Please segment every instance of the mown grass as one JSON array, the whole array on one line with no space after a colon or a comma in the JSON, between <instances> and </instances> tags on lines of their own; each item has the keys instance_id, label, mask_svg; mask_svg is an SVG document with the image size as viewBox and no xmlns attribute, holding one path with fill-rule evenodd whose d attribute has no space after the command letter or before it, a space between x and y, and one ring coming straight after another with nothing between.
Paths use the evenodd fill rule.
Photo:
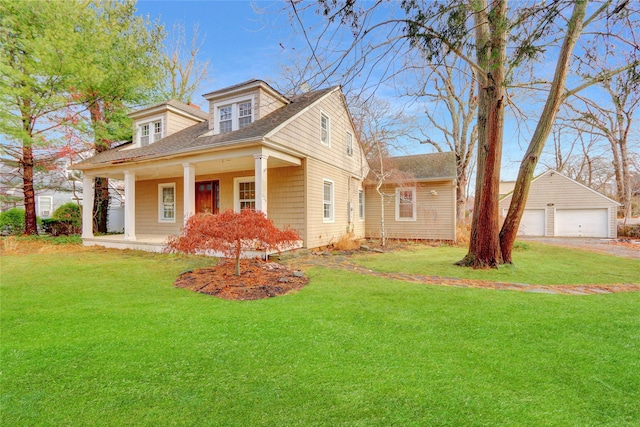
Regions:
<instances>
[{"instance_id":1,"label":"mown grass","mask_svg":"<svg viewBox=\"0 0 640 427\"><path fill-rule=\"evenodd\" d=\"M371 254L352 257L354 261L368 268L384 272L398 272L431 276L452 277L467 279L548 285L573 284L601 284L640 283L640 260L624 258L581 250L574 250L566 248L529 242L523 243L516 242L515 249L513 254L514 264L501 266L497 269L477 270L454 265L455 261L462 259L467 252L467 248L446 246L432 247L417 245L409 248L408 250L382 254Z\"/></svg>"},{"instance_id":2,"label":"mown grass","mask_svg":"<svg viewBox=\"0 0 640 427\"><path fill-rule=\"evenodd\" d=\"M226 301L172 287L172 282L178 273L210 261L136 252L94 251L0 257L2 425L163 425L286 426L493 425L638 425L640 421L640 293L586 296L547 295L416 285L321 268L310 270L311 284L296 294L266 300L242 302Z\"/></svg>"}]
</instances>

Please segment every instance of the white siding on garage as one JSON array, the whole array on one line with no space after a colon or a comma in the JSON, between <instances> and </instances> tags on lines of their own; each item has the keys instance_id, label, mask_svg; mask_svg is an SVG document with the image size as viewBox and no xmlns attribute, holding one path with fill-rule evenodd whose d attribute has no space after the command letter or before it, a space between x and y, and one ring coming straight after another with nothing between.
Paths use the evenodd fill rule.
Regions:
<instances>
[{"instance_id":1,"label":"white siding on garage","mask_svg":"<svg viewBox=\"0 0 640 427\"><path fill-rule=\"evenodd\" d=\"M555 235L566 237L608 237L608 220L609 214L608 209L558 209L556 212L556 230Z\"/></svg>"}]
</instances>

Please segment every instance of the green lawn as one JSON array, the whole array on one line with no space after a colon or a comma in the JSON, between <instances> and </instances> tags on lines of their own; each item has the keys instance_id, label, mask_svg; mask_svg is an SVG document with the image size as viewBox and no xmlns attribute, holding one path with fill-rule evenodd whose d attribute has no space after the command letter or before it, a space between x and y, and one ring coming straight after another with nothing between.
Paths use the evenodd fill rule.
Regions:
<instances>
[{"instance_id":1,"label":"green lawn","mask_svg":"<svg viewBox=\"0 0 640 427\"><path fill-rule=\"evenodd\" d=\"M175 288L171 285L177 273L202 264L203 260L137 253L95 250L88 252L1 256L0 318L1 322L1 426L46 425L311 426L540 425L581 425L638 426L640 415L640 293L584 296L568 296L416 285L321 268L310 270L311 284L296 294L261 301L232 302Z\"/></svg>"},{"instance_id":2,"label":"green lawn","mask_svg":"<svg viewBox=\"0 0 640 427\"><path fill-rule=\"evenodd\" d=\"M476 270L457 266L453 263L463 258L467 252L467 248L457 247L428 247L421 245L416 245L405 251L399 251L391 253L362 255L353 257L354 261L368 268L384 272L400 272L404 273L457 278L547 285L582 284L601 284L640 283L640 259L630 259L586 251L529 242L523 243L516 242L513 258L515 264L502 266L498 269Z\"/></svg>"}]
</instances>

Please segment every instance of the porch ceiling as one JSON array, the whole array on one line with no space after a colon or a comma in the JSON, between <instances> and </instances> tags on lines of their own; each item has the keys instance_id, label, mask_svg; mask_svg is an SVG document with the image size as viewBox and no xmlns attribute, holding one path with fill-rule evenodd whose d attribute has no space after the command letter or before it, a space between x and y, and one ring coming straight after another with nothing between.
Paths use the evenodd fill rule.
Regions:
<instances>
[{"instance_id":1,"label":"porch ceiling","mask_svg":"<svg viewBox=\"0 0 640 427\"><path fill-rule=\"evenodd\" d=\"M233 152L213 153L204 153L196 155L129 164L115 165L97 170L85 171L89 175L123 180L125 171L134 172L137 180L158 179L184 175L184 164L189 163L195 165L196 175L223 173L239 171L253 170L255 166L254 154L268 155L267 164L268 168L275 168L291 166L299 166L302 161L298 158L275 150L262 148L258 150L254 149L246 149Z\"/></svg>"}]
</instances>

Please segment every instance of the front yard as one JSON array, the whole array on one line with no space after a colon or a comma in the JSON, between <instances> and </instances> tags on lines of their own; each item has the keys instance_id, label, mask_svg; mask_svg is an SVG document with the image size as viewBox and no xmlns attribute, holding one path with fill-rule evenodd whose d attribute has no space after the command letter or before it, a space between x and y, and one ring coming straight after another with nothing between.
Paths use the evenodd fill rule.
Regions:
<instances>
[{"instance_id":1,"label":"front yard","mask_svg":"<svg viewBox=\"0 0 640 427\"><path fill-rule=\"evenodd\" d=\"M257 301L227 301L173 287L173 281L180 272L207 264L208 259L78 248L70 251L1 256L1 425L222 425L227 426L334 425L595 425L628 426L640 424L640 292L585 296L551 295L419 285L318 267L308 271L312 282L295 294ZM456 248L421 248L391 255L363 257L357 261L377 269L415 268L420 274L438 275L428 260L459 259ZM585 276L577 279L573 267L553 268L552 283L585 279L613 269L624 276L613 276L605 282L638 282L638 261L602 256L588 257ZM530 281L539 276L523 263L500 274L529 271L517 281ZM540 263L549 248L533 245L527 254ZM579 260L586 254L565 249Z\"/></svg>"}]
</instances>

